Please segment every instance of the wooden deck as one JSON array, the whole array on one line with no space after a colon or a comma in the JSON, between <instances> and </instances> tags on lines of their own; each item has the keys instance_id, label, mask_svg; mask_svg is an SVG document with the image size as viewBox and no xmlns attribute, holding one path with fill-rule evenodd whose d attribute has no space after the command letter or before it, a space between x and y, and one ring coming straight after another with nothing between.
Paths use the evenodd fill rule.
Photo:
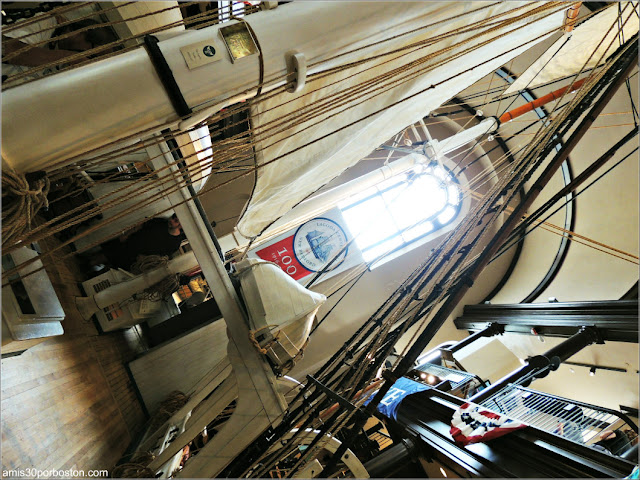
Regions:
<instances>
[{"instance_id":1,"label":"wooden deck","mask_svg":"<svg viewBox=\"0 0 640 480\"><path fill-rule=\"evenodd\" d=\"M92 321L84 321L75 309L74 297L81 294L77 282L82 279L75 262L65 262L47 270L66 314L63 324L65 335L51 338L20 355L1 359L1 380L2 470L22 469L57 470L111 470L131 441L140 431L146 419L124 365L144 349L136 329L99 335Z\"/></svg>"}]
</instances>

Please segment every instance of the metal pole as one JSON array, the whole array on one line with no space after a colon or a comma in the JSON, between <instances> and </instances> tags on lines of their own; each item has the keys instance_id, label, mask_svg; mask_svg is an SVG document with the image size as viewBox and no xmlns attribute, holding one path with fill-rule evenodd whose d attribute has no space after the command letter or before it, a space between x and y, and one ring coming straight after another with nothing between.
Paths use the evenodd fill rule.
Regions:
<instances>
[{"instance_id":1,"label":"metal pole","mask_svg":"<svg viewBox=\"0 0 640 480\"><path fill-rule=\"evenodd\" d=\"M451 355L469 345L474 342L478 339L484 337L490 337L495 335L504 333L504 325L496 323L490 323L486 328L475 333L469 336L455 344L441 349L442 353L450 354Z\"/></svg>"},{"instance_id":2,"label":"metal pole","mask_svg":"<svg viewBox=\"0 0 640 480\"><path fill-rule=\"evenodd\" d=\"M549 369L555 370L559 364L592 343L598 342L602 343L596 329L589 327L583 329L579 332L560 344L546 352L544 355L539 355L528 359L527 364L502 378L492 385L470 398L468 402L480 403L503 389L510 383L516 383L525 376L530 373L535 377L539 374L543 373ZM553 361L554 357L558 359L556 362Z\"/></svg>"}]
</instances>

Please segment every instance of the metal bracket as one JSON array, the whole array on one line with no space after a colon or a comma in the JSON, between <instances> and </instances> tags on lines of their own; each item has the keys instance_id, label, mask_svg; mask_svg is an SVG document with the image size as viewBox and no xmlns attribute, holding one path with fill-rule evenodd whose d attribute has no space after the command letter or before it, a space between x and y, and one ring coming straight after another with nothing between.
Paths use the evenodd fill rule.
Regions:
<instances>
[{"instance_id":1,"label":"metal bracket","mask_svg":"<svg viewBox=\"0 0 640 480\"><path fill-rule=\"evenodd\" d=\"M158 39L151 35L146 35L143 40L149 57L176 112L181 118L192 113L191 109L186 102L169 66L163 54L158 45Z\"/></svg>"},{"instance_id":2,"label":"metal bracket","mask_svg":"<svg viewBox=\"0 0 640 480\"><path fill-rule=\"evenodd\" d=\"M287 78L288 82L287 87L287 91L291 93L299 93L305 85L307 73L307 60L304 54L296 51L290 51L285 54L285 58L287 66Z\"/></svg>"}]
</instances>

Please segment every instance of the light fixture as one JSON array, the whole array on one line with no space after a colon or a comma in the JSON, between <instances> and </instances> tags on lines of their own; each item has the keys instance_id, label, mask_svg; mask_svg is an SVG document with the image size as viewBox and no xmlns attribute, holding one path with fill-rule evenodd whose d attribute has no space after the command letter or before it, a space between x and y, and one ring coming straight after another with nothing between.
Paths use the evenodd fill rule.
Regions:
<instances>
[{"instance_id":1,"label":"light fixture","mask_svg":"<svg viewBox=\"0 0 640 480\"><path fill-rule=\"evenodd\" d=\"M421 372L420 374L420 378L423 380L425 380L427 377L428 376L425 372Z\"/></svg>"},{"instance_id":2,"label":"light fixture","mask_svg":"<svg viewBox=\"0 0 640 480\"><path fill-rule=\"evenodd\" d=\"M440 471L442 475L443 475L446 479L447 475L445 471L442 467L440 467Z\"/></svg>"},{"instance_id":3,"label":"light fixture","mask_svg":"<svg viewBox=\"0 0 640 480\"><path fill-rule=\"evenodd\" d=\"M590 376L594 376L596 372L596 367L594 366L590 368L589 374Z\"/></svg>"},{"instance_id":4,"label":"light fixture","mask_svg":"<svg viewBox=\"0 0 640 480\"><path fill-rule=\"evenodd\" d=\"M431 384L435 383L436 379L436 377L432 375L429 375L427 379L427 382Z\"/></svg>"}]
</instances>

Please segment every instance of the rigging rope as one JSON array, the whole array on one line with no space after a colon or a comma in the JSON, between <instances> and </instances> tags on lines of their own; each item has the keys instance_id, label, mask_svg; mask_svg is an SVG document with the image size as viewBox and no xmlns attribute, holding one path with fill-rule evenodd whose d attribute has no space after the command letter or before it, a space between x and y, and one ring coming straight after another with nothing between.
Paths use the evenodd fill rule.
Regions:
<instances>
[{"instance_id":1,"label":"rigging rope","mask_svg":"<svg viewBox=\"0 0 640 480\"><path fill-rule=\"evenodd\" d=\"M32 223L40 209L48 207L47 195L50 188L50 181L44 174L30 183L24 174L19 173L8 166L4 166L2 170L2 246L9 245L15 242L19 245L21 237L31 229Z\"/></svg>"}]
</instances>

